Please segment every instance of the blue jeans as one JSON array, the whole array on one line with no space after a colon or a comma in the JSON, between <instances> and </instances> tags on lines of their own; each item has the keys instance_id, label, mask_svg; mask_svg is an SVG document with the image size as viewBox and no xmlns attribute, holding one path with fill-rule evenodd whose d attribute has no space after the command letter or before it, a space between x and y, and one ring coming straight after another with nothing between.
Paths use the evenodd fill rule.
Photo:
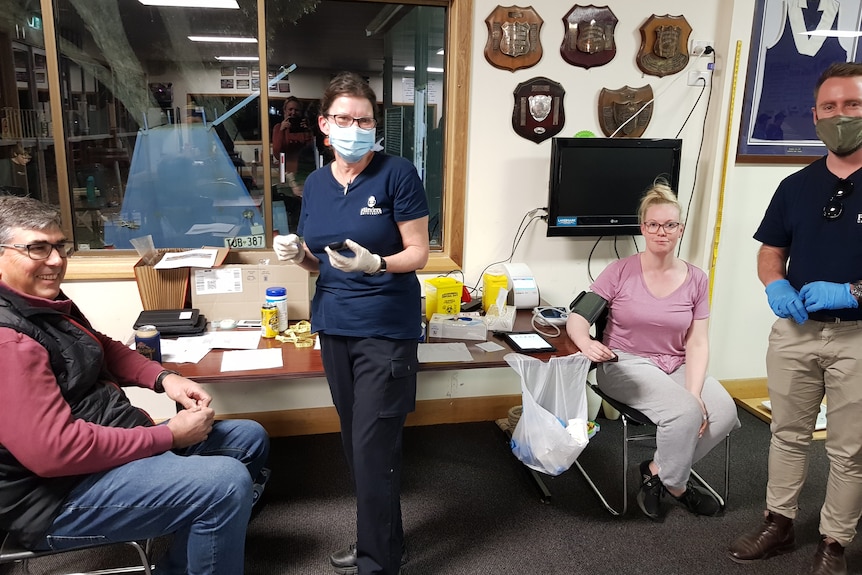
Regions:
<instances>
[{"instance_id":1,"label":"blue jeans","mask_svg":"<svg viewBox=\"0 0 862 575\"><path fill-rule=\"evenodd\" d=\"M173 543L158 565L158 572L168 574L209 575L243 574L245 536L252 505L252 485L267 461L270 442L265 430L256 422L245 420L217 421L207 440L193 446L130 462L110 470L87 476L72 492L38 549L62 549L92 544L140 540L173 534Z\"/></svg>"}]
</instances>

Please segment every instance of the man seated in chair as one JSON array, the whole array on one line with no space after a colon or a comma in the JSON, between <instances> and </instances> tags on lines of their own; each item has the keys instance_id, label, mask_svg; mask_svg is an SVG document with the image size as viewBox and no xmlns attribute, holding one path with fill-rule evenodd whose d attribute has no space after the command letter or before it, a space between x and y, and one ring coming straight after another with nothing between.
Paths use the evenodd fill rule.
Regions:
<instances>
[{"instance_id":1,"label":"man seated in chair","mask_svg":"<svg viewBox=\"0 0 862 575\"><path fill-rule=\"evenodd\" d=\"M233 574L243 573L245 536L257 483L261 484L270 443L264 429L254 421L232 420L215 422L210 396L197 384L96 331L75 305L60 291L73 245L61 230L59 215L53 208L30 198L0 197L0 398L0 526L30 550L64 549L94 544L148 539L173 533L172 545L159 564L158 573ZM145 412L131 405L120 387L128 384L153 389L183 406L166 424L156 425Z\"/></svg>"},{"instance_id":2,"label":"man seated in chair","mask_svg":"<svg viewBox=\"0 0 862 575\"><path fill-rule=\"evenodd\" d=\"M739 425L735 404L721 384L706 374L708 359L708 281L705 272L673 255L685 227L680 221L681 210L675 196L668 186L659 181L646 192L639 209L639 220L646 247L644 252L613 262L600 275L590 289L608 302L608 318L602 341L590 339L588 320L576 313L569 314L566 333L591 361L598 363L597 382L601 389L615 399L640 411L657 425L656 450L652 459L641 463L640 470L643 480L637 498L641 510L654 521L663 518L661 499L666 492L693 514L714 516L722 509L713 495L690 481L691 467Z\"/></svg>"}]
</instances>

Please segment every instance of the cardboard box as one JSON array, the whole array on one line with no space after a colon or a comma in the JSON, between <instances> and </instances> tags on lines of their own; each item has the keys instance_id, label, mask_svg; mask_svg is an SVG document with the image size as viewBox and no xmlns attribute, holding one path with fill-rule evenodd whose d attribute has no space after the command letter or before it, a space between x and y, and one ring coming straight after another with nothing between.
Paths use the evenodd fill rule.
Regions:
<instances>
[{"instance_id":1,"label":"cardboard box","mask_svg":"<svg viewBox=\"0 0 862 575\"><path fill-rule=\"evenodd\" d=\"M265 292L268 287L280 286L287 288L288 321L292 323L310 317L309 272L297 266L279 262L273 251L268 251L230 252L221 266L210 269L194 269L191 273L191 306L198 309L211 321L225 319L261 319L261 306L265 300Z\"/></svg>"},{"instance_id":2,"label":"cardboard box","mask_svg":"<svg viewBox=\"0 0 862 575\"><path fill-rule=\"evenodd\" d=\"M189 281L189 268L182 268L159 270L154 269L153 265L158 262L165 253L171 253L189 251L188 249L178 248L170 248L168 249L159 249L159 258L151 265L145 264L141 259L134 265L134 272L144 310L184 309L185 305ZM219 250L216 259L216 265L220 265L229 252L228 248L212 248Z\"/></svg>"},{"instance_id":3,"label":"cardboard box","mask_svg":"<svg viewBox=\"0 0 862 575\"><path fill-rule=\"evenodd\" d=\"M481 318L473 317L466 317L450 314L438 314L433 314L429 323L427 333L430 338L441 338L463 340L478 340L485 341L487 338L487 327L485 322Z\"/></svg>"}]
</instances>

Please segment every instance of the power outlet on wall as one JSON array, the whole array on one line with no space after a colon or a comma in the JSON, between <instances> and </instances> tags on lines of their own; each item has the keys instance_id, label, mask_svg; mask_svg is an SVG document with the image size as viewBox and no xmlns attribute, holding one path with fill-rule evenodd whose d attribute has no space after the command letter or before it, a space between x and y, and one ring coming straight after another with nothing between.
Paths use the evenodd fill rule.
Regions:
<instances>
[{"instance_id":1,"label":"power outlet on wall","mask_svg":"<svg viewBox=\"0 0 862 575\"><path fill-rule=\"evenodd\" d=\"M709 40L690 40L690 55L694 56L698 56L702 55L706 47L714 45L713 41Z\"/></svg>"},{"instance_id":2,"label":"power outlet on wall","mask_svg":"<svg viewBox=\"0 0 862 575\"><path fill-rule=\"evenodd\" d=\"M709 79L711 74L709 71L705 71L691 70L688 74L687 82L689 86L703 87L709 85Z\"/></svg>"}]
</instances>

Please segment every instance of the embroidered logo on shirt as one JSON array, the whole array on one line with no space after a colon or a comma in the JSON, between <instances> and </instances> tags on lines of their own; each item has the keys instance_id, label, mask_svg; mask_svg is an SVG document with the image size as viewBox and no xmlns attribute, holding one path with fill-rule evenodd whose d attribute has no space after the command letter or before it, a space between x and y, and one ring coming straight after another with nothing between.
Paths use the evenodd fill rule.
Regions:
<instances>
[{"instance_id":1,"label":"embroidered logo on shirt","mask_svg":"<svg viewBox=\"0 0 862 575\"><path fill-rule=\"evenodd\" d=\"M381 208L375 207L377 202L374 195L368 197L367 203L367 207L360 209L360 215L364 216L367 215L381 215L383 212Z\"/></svg>"}]
</instances>

